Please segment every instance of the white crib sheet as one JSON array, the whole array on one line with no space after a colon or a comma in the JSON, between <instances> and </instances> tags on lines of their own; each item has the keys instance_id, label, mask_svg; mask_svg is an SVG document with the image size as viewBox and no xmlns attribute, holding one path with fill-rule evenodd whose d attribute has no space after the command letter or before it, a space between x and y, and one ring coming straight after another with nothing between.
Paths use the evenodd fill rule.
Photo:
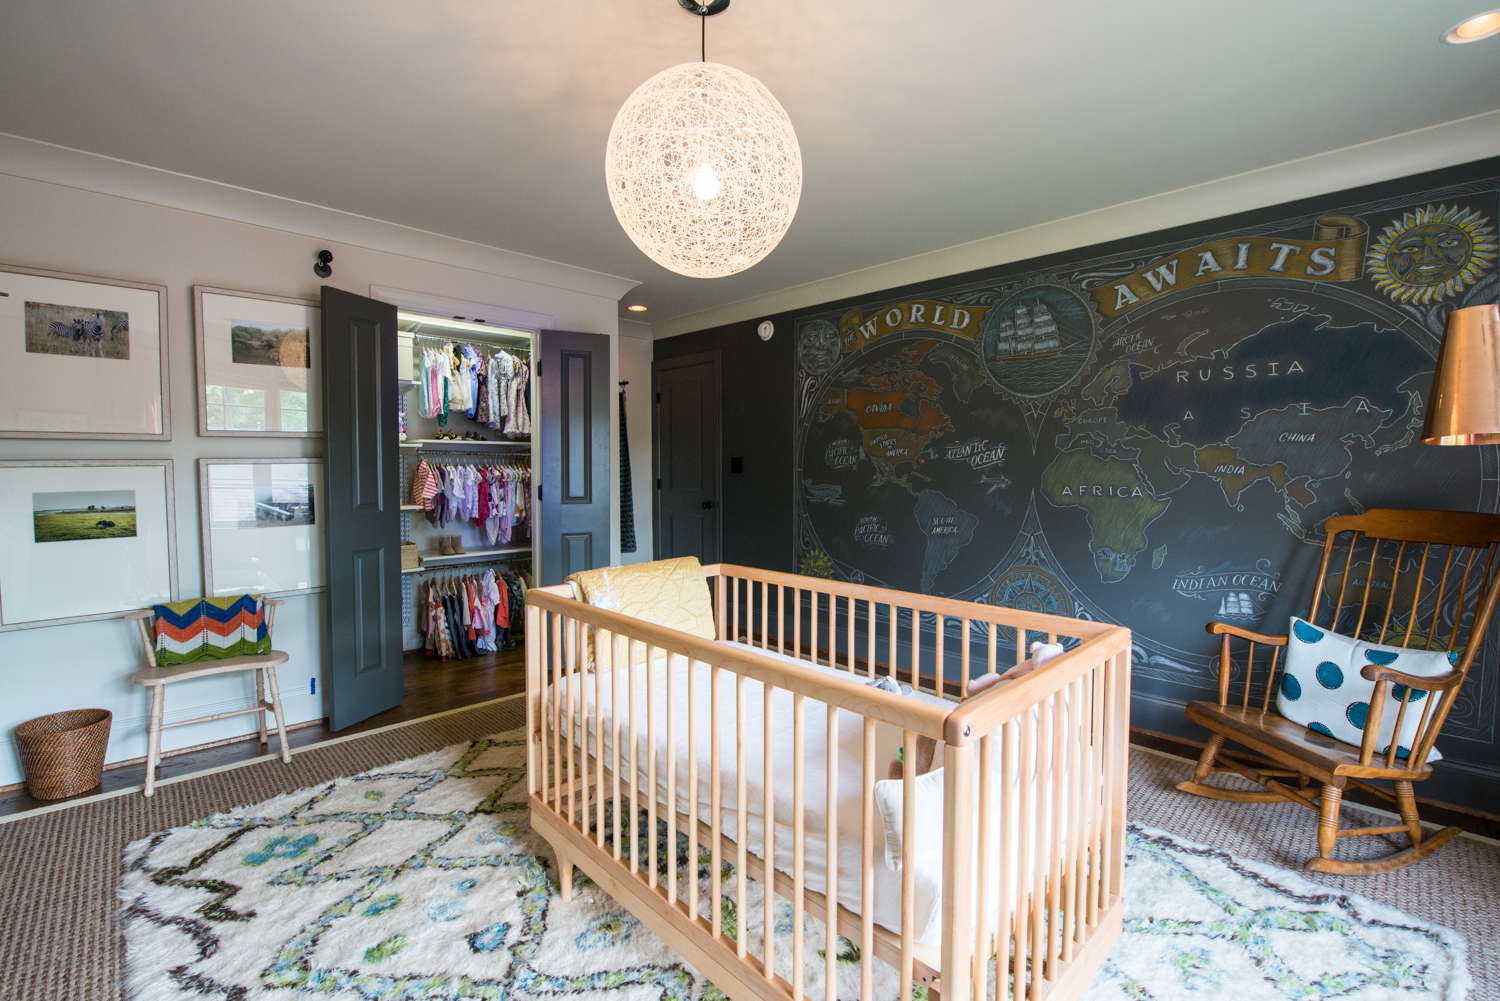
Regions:
<instances>
[{"instance_id":1,"label":"white crib sheet","mask_svg":"<svg viewBox=\"0 0 1500 1001\"><path fill-rule=\"evenodd\" d=\"M856 914L861 913L863 719L858 713L839 710L837 751L838 903ZM804 700L804 879L808 889L822 893L826 888L826 751L828 739L828 705L809 697ZM776 869L793 875L794 717L792 692L777 688L773 700L773 762ZM934 946L940 941L942 886L940 803L936 816L919 816L919 858L913 868L915 942ZM745 688L748 851L763 859L764 693L762 683L747 678ZM722 832L737 841L736 675L721 670L719 686L719 732ZM694 698L698 719L698 818L712 824L711 714L713 702L710 664L697 663ZM688 660L675 654L671 659L676 753L676 798L678 813L689 813ZM886 866L883 824L878 813L875 819L874 872L875 921L898 935L901 927L901 874ZM663 655L652 664L652 698L657 745L657 799L665 804L668 792L666 728L668 704L668 660ZM642 808L647 803L647 681L645 664L637 664L634 709L638 714L638 766ZM595 674L580 675L585 711L574 717L574 740L594 754ZM614 696L611 671L597 672L598 699L607 765L613 761ZM619 719L622 745L621 798L628 799L630 701L627 671L621 667ZM875 736L876 778L883 778L901 743L900 729L879 722ZM1002 850L1013 838L1000 837L993 846L991 900L997 902L1002 853L1012 873L1018 861ZM810 669L850 676L846 673L758 648L757 652ZM951 708L954 704L923 692L909 696ZM545 712L551 713L551 685L544 696ZM730 648L744 649L744 645L718 640ZM578 731L587 724L586 742ZM1027 783L1034 798L1036 782Z\"/></svg>"}]
</instances>

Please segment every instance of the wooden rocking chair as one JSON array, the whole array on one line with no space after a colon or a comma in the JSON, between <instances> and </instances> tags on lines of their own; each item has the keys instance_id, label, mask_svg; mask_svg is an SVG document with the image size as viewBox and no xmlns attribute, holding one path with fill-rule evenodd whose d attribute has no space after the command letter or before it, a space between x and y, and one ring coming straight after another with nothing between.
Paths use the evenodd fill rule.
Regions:
<instances>
[{"instance_id":1,"label":"wooden rocking chair","mask_svg":"<svg viewBox=\"0 0 1500 1001\"><path fill-rule=\"evenodd\" d=\"M1318 855L1305 863L1305 869L1360 875L1399 869L1432 855L1461 830L1453 826L1429 835L1421 828L1412 784L1433 774L1427 758L1483 641L1499 592L1500 516L1466 512L1372 509L1362 514L1330 517L1325 523L1326 539L1308 621L1334 632L1389 645L1457 653L1455 669L1438 677L1418 677L1368 663L1360 674L1376 684L1367 715L1361 747L1339 742L1281 716L1272 702L1278 685L1277 660L1289 637L1264 635L1221 622L1208 623L1207 632L1221 636L1218 702L1192 701L1186 708L1187 717L1212 731L1191 779L1178 784L1178 790L1236 803L1290 801L1319 811ZM1395 803L1403 823L1398 826L1339 829L1340 804L1344 790L1352 786ZM1387 690L1393 683L1400 702L1395 731L1399 734L1415 693L1429 692L1408 758L1398 757L1398 741L1393 736L1386 751L1377 751ZM1338 838L1406 833L1411 847L1377 859L1350 862L1331 858ZM1205 784L1210 772L1217 769L1236 772L1267 791L1239 791ZM1239 664L1231 656L1231 639L1248 640L1249 652ZM1226 740L1248 747L1257 757L1223 751ZM1342 567L1333 558L1340 536L1349 535ZM1256 645L1270 648L1259 667L1264 682L1257 684ZM1230 702L1231 680L1241 680L1238 704ZM1376 561L1390 560L1388 583ZM1317 799L1309 786L1314 780L1323 786ZM1372 784L1372 780L1389 781L1391 790ZM1277 779L1297 780L1295 788Z\"/></svg>"}]
</instances>

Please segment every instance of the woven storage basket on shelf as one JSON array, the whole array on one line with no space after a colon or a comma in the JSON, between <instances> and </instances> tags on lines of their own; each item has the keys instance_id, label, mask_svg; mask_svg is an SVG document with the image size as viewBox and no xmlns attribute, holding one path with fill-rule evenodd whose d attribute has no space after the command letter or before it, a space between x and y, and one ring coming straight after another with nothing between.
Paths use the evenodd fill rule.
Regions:
<instances>
[{"instance_id":1,"label":"woven storage basket on shelf","mask_svg":"<svg viewBox=\"0 0 1500 1001\"><path fill-rule=\"evenodd\" d=\"M113 713L100 709L79 709L39 717L20 724L15 729L16 743L25 773L28 792L35 800L61 799L88 791L100 784Z\"/></svg>"},{"instance_id":2,"label":"woven storage basket on shelf","mask_svg":"<svg viewBox=\"0 0 1500 1001\"><path fill-rule=\"evenodd\" d=\"M406 541L401 544L401 570L408 570L418 569L420 565L418 548L414 542Z\"/></svg>"}]
</instances>

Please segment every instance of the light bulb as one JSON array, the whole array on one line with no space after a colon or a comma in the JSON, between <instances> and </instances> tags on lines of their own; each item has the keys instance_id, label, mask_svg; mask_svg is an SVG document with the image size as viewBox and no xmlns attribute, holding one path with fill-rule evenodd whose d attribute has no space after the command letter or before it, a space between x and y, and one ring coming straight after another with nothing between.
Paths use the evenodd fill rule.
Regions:
<instances>
[{"instance_id":1,"label":"light bulb","mask_svg":"<svg viewBox=\"0 0 1500 1001\"><path fill-rule=\"evenodd\" d=\"M698 198L705 201L710 201L719 194L721 186L716 174L711 166L707 163L702 163L698 169L693 182L693 189Z\"/></svg>"}]
</instances>

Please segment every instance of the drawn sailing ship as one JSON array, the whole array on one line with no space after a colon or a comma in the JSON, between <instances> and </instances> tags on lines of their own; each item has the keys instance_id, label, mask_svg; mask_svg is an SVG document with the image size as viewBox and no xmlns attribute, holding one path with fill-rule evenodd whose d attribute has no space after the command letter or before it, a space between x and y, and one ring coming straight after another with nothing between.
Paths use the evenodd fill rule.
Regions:
<instances>
[{"instance_id":1,"label":"drawn sailing ship","mask_svg":"<svg viewBox=\"0 0 1500 1001\"><path fill-rule=\"evenodd\" d=\"M1254 618L1256 612L1251 595L1246 592L1226 592L1222 598L1218 616L1222 618Z\"/></svg>"},{"instance_id":2,"label":"drawn sailing ship","mask_svg":"<svg viewBox=\"0 0 1500 1001\"><path fill-rule=\"evenodd\" d=\"M1053 357L1061 353L1062 347L1057 324L1045 302L1038 300L1029 308L1022 303L1016 306L1011 317L1001 319L997 327L993 355L995 361L1037 360Z\"/></svg>"}]
</instances>

